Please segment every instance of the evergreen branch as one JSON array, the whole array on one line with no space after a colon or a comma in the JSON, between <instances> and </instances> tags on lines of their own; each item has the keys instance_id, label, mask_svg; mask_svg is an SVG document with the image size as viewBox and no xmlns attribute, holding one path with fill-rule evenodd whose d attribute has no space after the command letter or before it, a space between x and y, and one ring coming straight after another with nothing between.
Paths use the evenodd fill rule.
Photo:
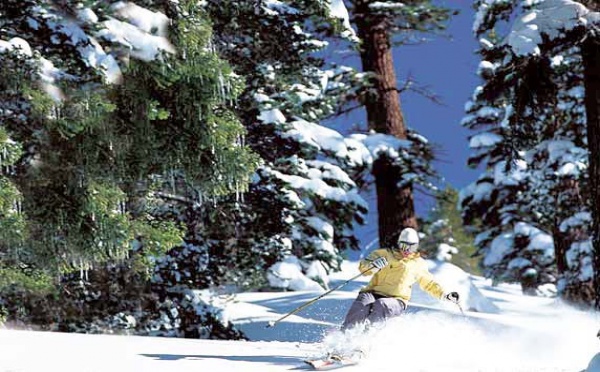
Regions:
<instances>
[{"instance_id":1,"label":"evergreen branch","mask_svg":"<svg viewBox=\"0 0 600 372\"><path fill-rule=\"evenodd\" d=\"M441 96L434 93L430 90L429 86L425 85L416 85L415 80L412 75L412 73L409 73L402 87L397 90L400 94L406 91L411 91L424 97L428 99L434 103L443 106L447 106L442 100Z\"/></svg>"},{"instance_id":2,"label":"evergreen branch","mask_svg":"<svg viewBox=\"0 0 600 372\"><path fill-rule=\"evenodd\" d=\"M194 207L198 207L201 203L192 199L183 196L159 191L154 191L152 195L159 198L178 202Z\"/></svg>"}]
</instances>

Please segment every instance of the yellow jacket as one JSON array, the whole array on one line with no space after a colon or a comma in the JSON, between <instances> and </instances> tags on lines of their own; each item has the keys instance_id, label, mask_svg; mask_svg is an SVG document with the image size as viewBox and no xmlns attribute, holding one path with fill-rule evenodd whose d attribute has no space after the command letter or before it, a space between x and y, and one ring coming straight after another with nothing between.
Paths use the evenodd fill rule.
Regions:
<instances>
[{"instance_id":1,"label":"yellow jacket","mask_svg":"<svg viewBox=\"0 0 600 372\"><path fill-rule=\"evenodd\" d=\"M444 294L443 288L434 280L433 276L428 270L426 261L416 252L406 257L399 258L387 249L379 249L374 251L366 258L360 261L359 268L361 272L369 269L372 261L379 257L385 257L389 264L377 272L376 268L367 272L363 275L370 275L375 272L368 285L361 290L361 292L373 292L382 296L398 298L402 300L406 303L410 300L412 285L417 282L421 288L435 298L441 299Z\"/></svg>"}]
</instances>

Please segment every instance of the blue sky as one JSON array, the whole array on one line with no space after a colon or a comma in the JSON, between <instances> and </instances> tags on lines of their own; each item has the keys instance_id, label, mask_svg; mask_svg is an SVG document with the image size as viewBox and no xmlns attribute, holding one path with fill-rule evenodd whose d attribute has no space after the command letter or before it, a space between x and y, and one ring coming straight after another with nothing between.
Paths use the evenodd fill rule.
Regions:
<instances>
[{"instance_id":1,"label":"blue sky","mask_svg":"<svg viewBox=\"0 0 600 372\"><path fill-rule=\"evenodd\" d=\"M464 113L464 105L479 82L476 72L479 59L475 53L477 42L472 32L474 11L471 7L472 2L464 0L445 1L446 7L459 10L459 14L451 19L446 36L442 37L428 35L430 41L414 46L403 46L395 48L394 55L397 76L400 86L409 76L420 86L426 86L428 90L441 98L443 105L439 105L419 94L409 91L401 94L401 103L403 112L408 125L423 135L439 147L438 155L439 161L435 162L435 167L446 182L459 189L466 186L477 178L478 172L467 167L467 159L469 155L468 140L469 131L459 125ZM353 113L339 119L349 129L353 124L365 129L364 113ZM342 62L360 68L359 58L347 58ZM427 202L421 198L417 196L417 202Z\"/></svg>"},{"instance_id":2,"label":"blue sky","mask_svg":"<svg viewBox=\"0 0 600 372\"><path fill-rule=\"evenodd\" d=\"M407 124L441 147L438 155L440 159L436 164L436 168L448 183L457 188L462 188L476 179L478 172L467 167L467 159L469 155L468 140L469 131L459 125L464 113L464 105L480 81L475 71L480 60L475 53L477 42L472 32L474 11L469 1L447 1L449 7L460 10L460 14L452 18L448 31L450 38L437 37L429 42L420 45L397 48L394 53L398 79L405 79L409 74L421 85L426 86L443 100L444 106L438 105L420 95L411 92L401 95L401 101Z\"/></svg>"}]
</instances>

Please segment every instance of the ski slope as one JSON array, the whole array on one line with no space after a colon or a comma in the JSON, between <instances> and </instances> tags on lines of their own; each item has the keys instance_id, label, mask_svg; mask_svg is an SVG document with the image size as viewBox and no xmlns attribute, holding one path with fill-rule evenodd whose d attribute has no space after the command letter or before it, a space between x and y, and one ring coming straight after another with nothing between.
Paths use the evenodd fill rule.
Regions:
<instances>
[{"instance_id":1,"label":"ski slope","mask_svg":"<svg viewBox=\"0 0 600 372\"><path fill-rule=\"evenodd\" d=\"M145 337L49 333L0 329L0 372L42 372L47 371L108 372L125 371L156 372L218 371L259 372L303 370L303 358L320 354L324 346L331 347L350 342L359 343L369 350L369 357L358 366L346 367L343 371L511 371L559 371L578 372L586 369L593 356L600 351L600 341L595 337L600 325L598 313L579 311L568 307L552 298L523 296L516 285L491 286L489 281L468 275L453 265L432 263L431 270L445 287L461 292L464 315L455 304L438 302L415 288L409 312L371 335L344 340L334 332L358 290L368 278L362 278L325 297L314 305L286 319L273 328L265 328L268 323L320 294L316 292L267 292L239 294L226 315L250 337L252 341L231 341L172 339ZM346 263L344 271L332 277L332 286L355 275L355 263Z\"/></svg>"}]
</instances>

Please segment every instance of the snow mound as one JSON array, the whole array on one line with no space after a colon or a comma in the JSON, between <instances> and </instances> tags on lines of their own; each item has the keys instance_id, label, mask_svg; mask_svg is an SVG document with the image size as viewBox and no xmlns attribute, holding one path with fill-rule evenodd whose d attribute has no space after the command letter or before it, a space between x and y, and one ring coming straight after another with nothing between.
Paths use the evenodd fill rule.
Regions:
<instances>
[{"instance_id":1,"label":"snow mound","mask_svg":"<svg viewBox=\"0 0 600 372\"><path fill-rule=\"evenodd\" d=\"M452 263L436 261L429 261L429 269L436 279L444 288L447 292L454 291L458 292L460 296L460 304L464 310L478 312L495 314L500 312L499 308L474 285L472 276L461 269ZM413 299L420 303L435 306L439 305L444 308L454 308L454 304L448 303L440 303L437 299L433 299L418 288L413 288Z\"/></svg>"}]
</instances>

